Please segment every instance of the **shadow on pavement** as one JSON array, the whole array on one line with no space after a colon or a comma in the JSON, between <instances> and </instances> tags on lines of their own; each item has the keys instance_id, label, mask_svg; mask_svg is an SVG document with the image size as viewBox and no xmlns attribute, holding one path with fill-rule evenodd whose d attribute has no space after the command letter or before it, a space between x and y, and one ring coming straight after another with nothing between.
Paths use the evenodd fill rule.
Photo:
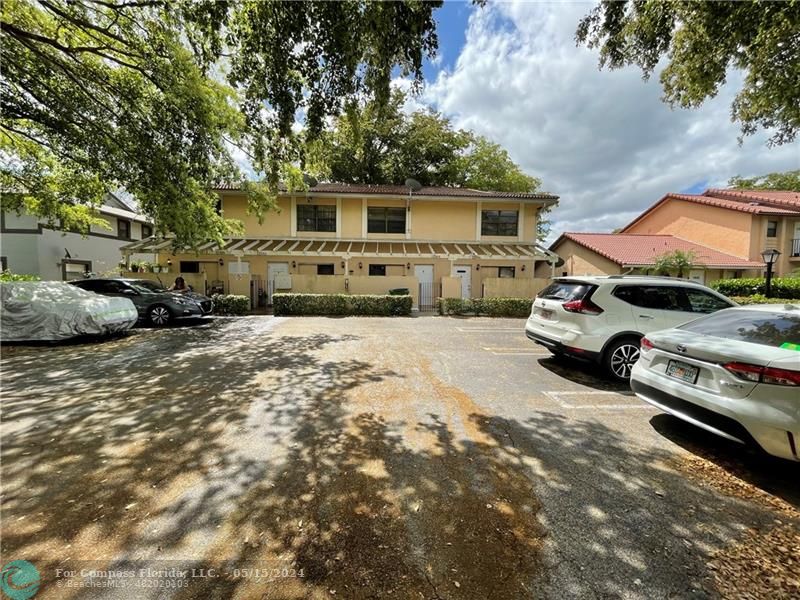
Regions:
<instances>
[{"instance_id":1,"label":"shadow on pavement","mask_svg":"<svg viewBox=\"0 0 800 600\"><path fill-rule=\"evenodd\" d=\"M650 419L650 423L657 432L694 455L712 462L730 474L753 485L770 494L778 497L800 510L800 463L790 461L770 456L758 447L748 446L728 440L705 431L671 415L659 414Z\"/></svg>"},{"instance_id":2,"label":"shadow on pavement","mask_svg":"<svg viewBox=\"0 0 800 600\"><path fill-rule=\"evenodd\" d=\"M601 391L613 391L625 393L631 393L629 385L620 383L613 380L607 375L599 365L566 357L548 356L537 360L538 364L545 369L569 381Z\"/></svg>"},{"instance_id":3,"label":"shadow on pavement","mask_svg":"<svg viewBox=\"0 0 800 600\"><path fill-rule=\"evenodd\" d=\"M265 321L244 319L189 329L182 336L164 330L92 348L79 346L17 355L4 362L3 437L2 556L33 561L45 576L66 559L97 559L94 568L120 567L135 560L181 559L184 566L291 566L305 576L260 580L226 575L217 579L198 579L174 596L189 598L267 597L272 598L376 598L486 598L622 596L677 597L709 594L706 554L740 536L744 523L765 526L772 518L752 505L699 486L664 465L672 453L632 446L623 434L599 422L543 412L518 420L486 415L460 390L445 384L411 358L407 363L357 354L360 337L349 334L274 335Z\"/></svg>"}]
</instances>

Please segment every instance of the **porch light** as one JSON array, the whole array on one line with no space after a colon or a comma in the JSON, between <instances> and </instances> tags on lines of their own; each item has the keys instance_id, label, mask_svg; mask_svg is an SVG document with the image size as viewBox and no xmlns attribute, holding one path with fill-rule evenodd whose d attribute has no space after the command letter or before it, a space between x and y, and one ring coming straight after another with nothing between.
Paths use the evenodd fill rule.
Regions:
<instances>
[{"instance_id":1,"label":"porch light","mask_svg":"<svg viewBox=\"0 0 800 600\"><path fill-rule=\"evenodd\" d=\"M363 263L361 262L358 263L358 268L361 269L363 268Z\"/></svg>"},{"instance_id":2,"label":"porch light","mask_svg":"<svg viewBox=\"0 0 800 600\"><path fill-rule=\"evenodd\" d=\"M342 261L341 264L341 268L344 269L346 265L345 266L345 261Z\"/></svg>"},{"instance_id":3,"label":"porch light","mask_svg":"<svg viewBox=\"0 0 800 600\"><path fill-rule=\"evenodd\" d=\"M481 267L480 268L480 264L477 264L476 266L476 270L478 270L479 271Z\"/></svg>"},{"instance_id":4,"label":"porch light","mask_svg":"<svg viewBox=\"0 0 800 600\"><path fill-rule=\"evenodd\" d=\"M409 271L411 268L411 264L409 263L411 262L407 263L406 267Z\"/></svg>"},{"instance_id":5,"label":"porch light","mask_svg":"<svg viewBox=\"0 0 800 600\"><path fill-rule=\"evenodd\" d=\"M167 259L166 264L171 267L172 265L173 264L171 259Z\"/></svg>"},{"instance_id":6,"label":"porch light","mask_svg":"<svg viewBox=\"0 0 800 600\"><path fill-rule=\"evenodd\" d=\"M526 268L527 267L523 264L521 267L521 271L523 271L524 272Z\"/></svg>"},{"instance_id":7,"label":"porch light","mask_svg":"<svg viewBox=\"0 0 800 600\"><path fill-rule=\"evenodd\" d=\"M291 265L294 270L296 267L296 261L292 261Z\"/></svg>"},{"instance_id":8,"label":"porch light","mask_svg":"<svg viewBox=\"0 0 800 600\"><path fill-rule=\"evenodd\" d=\"M219 266L223 266L224 264L224 259L222 258L220 258L218 262Z\"/></svg>"},{"instance_id":9,"label":"porch light","mask_svg":"<svg viewBox=\"0 0 800 600\"><path fill-rule=\"evenodd\" d=\"M771 297L771 283L773 266L777 261L781 253L775 249L765 249L761 254L763 260L767 267L765 287L765 295L767 298Z\"/></svg>"}]
</instances>

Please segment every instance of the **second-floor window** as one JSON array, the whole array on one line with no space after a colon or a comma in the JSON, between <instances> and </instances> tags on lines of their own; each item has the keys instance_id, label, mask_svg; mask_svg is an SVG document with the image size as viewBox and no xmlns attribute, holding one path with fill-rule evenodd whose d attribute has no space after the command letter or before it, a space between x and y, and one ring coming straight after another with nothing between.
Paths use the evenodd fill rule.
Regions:
<instances>
[{"instance_id":1,"label":"second-floor window","mask_svg":"<svg viewBox=\"0 0 800 600\"><path fill-rule=\"evenodd\" d=\"M402 207L368 207L368 233L380 233L401 234L406 232L406 209Z\"/></svg>"},{"instance_id":2,"label":"second-floor window","mask_svg":"<svg viewBox=\"0 0 800 600\"><path fill-rule=\"evenodd\" d=\"M506 210L482 210L481 229L481 234L488 236L518 236L518 211Z\"/></svg>"},{"instance_id":3,"label":"second-floor window","mask_svg":"<svg viewBox=\"0 0 800 600\"><path fill-rule=\"evenodd\" d=\"M321 205L297 204L297 231L332 232L336 232L336 206L332 205Z\"/></svg>"},{"instance_id":4,"label":"second-floor window","mask_svg":"<svg viewBox=\"0 0 800 600\"><path fill-rule=\"evenodd\" d=\"M130 221L119 219L117 219L118 231L118 237L125 240L131 239L131 225Z\"/></svg>"},{"instance_id":5,"label":"second-floor window","mask_svg":"<svg viewBox=\"0 0 800 600\"><path fill-rule=\"evenodd\" d=\"M142 239L145 239L151 237L153 232L152 233L152 228L151 226L146 224L142 224L141 227L142 235Z\"/></svg>"},{"instance_id":6,"label":"second-floor window","mask_svg":"<svg viewBox=\"0 0 800 600\"><path fill-rule=\"evenodd\" d=\"M777 235L777 231L778 221L767 221L767 231L766 236L769 238L775 238Z\"/></svg>"}]
</instances>

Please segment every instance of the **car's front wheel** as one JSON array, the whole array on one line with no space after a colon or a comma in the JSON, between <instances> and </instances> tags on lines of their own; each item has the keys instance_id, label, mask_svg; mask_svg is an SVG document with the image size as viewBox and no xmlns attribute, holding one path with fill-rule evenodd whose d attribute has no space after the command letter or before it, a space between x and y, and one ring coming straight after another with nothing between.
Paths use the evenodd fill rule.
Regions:
<instances>
[{"instance_id":1,"label":"car's front wheel","mask_svg":"<svg viewBox=\"0 0 800 600\"><path fill-rule=\"evenodd\" d=\"M163 327L169 324L171 320L171 315L168 309L162 305L155 305L148 310L148 319L151 325L158 327Z\"/></svg>"},{"instance_id":2,"label":"car's front wheel","mask_svg":"<svg viewBox=\"0 0 800 600\"><path fill-rule=\"evenodd\" d=\"M638 339L634 338L625 338L614 342L609 346L604 354L604 365L608 373L615 379L622 382L627 382L630 378L633 365L638 361L640 354L640 344Z\"/></svg>"}]
</instances>

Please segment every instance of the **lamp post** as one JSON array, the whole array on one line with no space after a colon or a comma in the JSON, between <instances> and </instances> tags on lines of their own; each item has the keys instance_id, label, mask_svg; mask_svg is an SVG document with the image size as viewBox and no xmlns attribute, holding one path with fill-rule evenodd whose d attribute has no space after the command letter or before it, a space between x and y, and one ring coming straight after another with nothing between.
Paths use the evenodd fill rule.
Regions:
<instances>
[{"instance_id":1,"label":"lamp post","mask_svg":"<svg viewBox=\"0 0 800 600\"><path fill-rule=\"evenodd\" d=\"M773 266L777 261L781 253L775 249L766 249L761 254L762 258L767 267L766 277L765 294L767 298L771 297L771 283Z\"/></svg>"}]
</instances>

